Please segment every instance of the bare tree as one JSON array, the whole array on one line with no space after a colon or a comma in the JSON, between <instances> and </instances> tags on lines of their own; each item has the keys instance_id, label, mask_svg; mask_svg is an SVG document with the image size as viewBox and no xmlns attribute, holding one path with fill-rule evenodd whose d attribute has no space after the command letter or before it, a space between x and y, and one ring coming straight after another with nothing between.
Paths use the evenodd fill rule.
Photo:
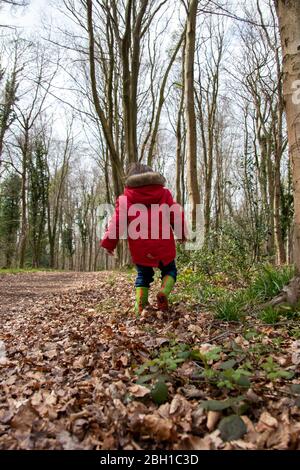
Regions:
<instances>
[{"instance_id":1,"label":"bare tree","mask_svg":"<svg viewBox=\"0 0 300 470\"><path fill-rule=\"evenodd\" d=\"M19 127L17 138L17 146L20 150L21 156L21 166L22 182L21 199L22 203L21 222L20 257L20 268L24 268L26 250L28 238L27 198L28 174L28 169L32 147L31 134L35 125L42 115L46 100L53 80L57 72L57 66L49 74L48 67L48 60L44 50L34 49L35 54L34 63L37 63L37 70L33 70L33 78L31 75L29 88L25 91L24 96L27 101L30 95L30 104L21 106L20 102L16 105L17 114L16 121ZM36 66L31 63L34 69ZM35 71L37 74L35 77Z\"/></svg>"},{"instance_id":2,"label":"bare tree","mask_svg":"<svg viewBox=\"0 0 300 470\"><path fill-rule=\"evenodd\" d=\"M195 225L196 219L196 213L197 207L200 203L200 196L198 184L197 169L197 137L194 89L194 66L195 48L196 24L198 0L190 0L188 6L186 33L185 62L185 108L187 131L187 169L188 187L189 199L191 206L192 224Z\"/></svg>"},{"instance_id":3,"label":"bare tree","mask_svg":"<svg viewBox=\"0 0 300 470\"><path fill-rule=\"evenodd\" d=\"M273 300L273 304L287 301L291 304L295 305L299 302L300 292L300 136L299 132L300 126L300 108L299 85L299 75L298 71L300 60L300 4L298 0L291 0L287 2L283 0L276 0L275 5L277 10L280 32L283 56L283 91L287 121L289 148L292 164L292 168L294 199L294 227L293 256L296 272L296 276L283 291L283 293Z\"/></svg>"}]
</instances>

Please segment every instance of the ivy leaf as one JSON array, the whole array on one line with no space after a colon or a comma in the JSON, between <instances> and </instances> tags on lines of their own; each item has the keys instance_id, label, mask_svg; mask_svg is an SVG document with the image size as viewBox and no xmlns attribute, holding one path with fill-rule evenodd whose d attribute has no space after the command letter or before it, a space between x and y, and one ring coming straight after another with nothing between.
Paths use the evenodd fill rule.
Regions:
<instances>
[{"instance_id":1,"label":"ivy leaf","mask_svg":"<svg viewBox=\"0 0 300 470\"><path fill-rule=\"evenodd\" d=\"M156 385L152 388L151 392L151 396L154 402L159 405L165 403L168 399L168 388L166 384L164 382L160 381L156 383Z\"/></svg>"},{"instance_id":2,"label":"ivy leaf","mask_svg":"<svg viewBox=\"0 0 300 470\"><path fill-rule=\"evenodd\" d=\"M227 442L228 441L236 440L242 438L244 434L246 434L247 430L246 426L242 419L237 415L232 415L222 419L218 427L221 433L221 437L223 441Z\"/></svg>"},{"instance_id":3,"label":"ivy leaf","mask_svg":"<svg viewBox=\"0 0 300 470\"><path fill-rule=\"evenodd\" d=\"M240 377L236 378L235 383L241 387L246 388L250 388L251 384L250 380L249 379L246 375L241 375Z\"/></svg>"},{"instance_id":4,"label":"ivy leaf","mask_svg":"<svg viewBox=\"0 0 300 470\"><path fill-rule=\"evenodd\" d=\"M291 387L291 392L296 395L300 395L300 384L292 384Z\"/></svg>"},{"instance_id":5,"label":"ivy leaf","mask_svg":"<svg viewBox=\"0 0 300 470\"><path fill-rule=\"evenodd\" d=\"M191 351L190 356L191 359L196 361L197 360L201 360L202 358L202 356L199 350L195 349Z\"/></svg>"},{"instance_id":6,"label":"ivy leaf","mask_svg":"<svg viewBox=\"0 0 300 470\"><path fill-rule=\"evenodd\" d=\"M148 375L143 375L135 382L140 385L141 385L148 382L153 379L154 376L155 378L155 374L146 374Z\"/></svg>"},{"instance_id":7,"label":"ivy leaf","mask_svg":"<svg viewBox=\"0 0 300 470\"><path fill-rule=\"evenodd\" d=\"M244 399L244 396L240 396L240 397L228 399L222 401L216 400L208 400L204 402L201 402L200 406L204 409L208 411L221 411L229 408L235 405Z\"/></svg>"},{"instance_id":8,"label":"ivy leaf","mask_svg":"<svg viewBox=\"0 0 300 470\"><path fill-rule=\"evenodd\" d=\"M219 369L223 370L227 370L232 368L236 365L237 361L233 359L230 359L230 360L223 362L219 367Z\"/></svg>"},{"instance_id":9,"label":"ivy leaf","mask_svg":"<svg viewBox=\"0 0 300 470\"><path fill-rule=\"evenodd\" d=\"M295 407L296 405L299 409L300 407L300 396L298 396L295 400Z\"/></svg>"},{"instance_id":10,"label":"ivy leaf","mask_svg":"<svg viewBox=\"0 0 300 470\"><path fill-rule=\"evenodd\" d=\"M231 405L232 404L230 399L222 401L214 400L209 400L205 402L202 402L200 405L202 408L208 411L221 411L226 409L230 407Z\"/></svg>"}]
</instances>

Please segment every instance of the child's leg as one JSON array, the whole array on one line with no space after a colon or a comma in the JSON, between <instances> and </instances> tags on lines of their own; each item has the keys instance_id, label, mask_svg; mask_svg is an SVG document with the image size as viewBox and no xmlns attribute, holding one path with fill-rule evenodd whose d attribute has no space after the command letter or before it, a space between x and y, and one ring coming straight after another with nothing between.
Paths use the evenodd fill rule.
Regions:
<instances>
[{"instance_id":1,"label":"child's leg","mask_svg":"<svg viewBox=\"0 0 300 470\"><path fill-rule=\"evenodd\" d=\"M149 288L151 283L153 282L154 276L154 271L152 267L144 266L140 265L136 265L137 273L137 277L135 282L135 286L136 288L140 287L144 287Z\"/></svg>"},{"instance_id":2,"label":"child's leg","mask_svg":"<svg viewBox=\"0 0 300 470\"><path fill-rule=\"evenodd\" d=\"M162 285L157 297L158 308L163 311L168 310L168 298L173 288L177 278L177 270L175 261L173 261L164 267L161 263L159 267L161 270Z\"/></svg>"},{"instance_id":3,"label":"child's leg","mask_svg":"<svg viewBox=\"0 0 300 470\"><path fill-rule=\"evenodd\" d=\"M154 276L154 272L153 268L145 266L137 265L137 276L135 284L136 290L136 294L135 311L137 315L142 312L145 307L148 303L148 293L150 285L153 281Z\"/></svg>"},{"instance_id":4,"label":"child's leg","mask_svg":"<svg viewBox=\"0 0 300 470\"><path fill-rule=\"evenodd\" d=\"M177 277L177 269L176 264L174 259L172 262L165 266L161 265L159 266L161 270L161 276L162 280L167 276L171 276L174 280L176 283Z\"/></svg>"}]
</instances>

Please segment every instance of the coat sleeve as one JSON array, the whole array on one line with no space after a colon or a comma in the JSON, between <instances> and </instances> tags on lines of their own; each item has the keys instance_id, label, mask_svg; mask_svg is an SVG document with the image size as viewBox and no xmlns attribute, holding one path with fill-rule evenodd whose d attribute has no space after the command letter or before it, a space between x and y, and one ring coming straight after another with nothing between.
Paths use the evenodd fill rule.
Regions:
<instances>
[{"instance_id":1,"label":"coat sleeve","mask_svg":"<svg viewBox=\"0 0 300 470\"><path fill-rule=\"evenodd\" d=\"M189 237L188 228L184 212L183 207L174 200L170 191L166 188L167 194L167 203L171 209L170 214L170 222L176 238L182 241L187 241Z\"/></svg>"},{"instance_id":2,"label":"coat sleeve","mask_svg":"<svg viewBox=\"0 0 300 470\"><path fill-rule=\"evenodd\" d=\"M116 247L120 237L124 234L126 229L127 213L127 199L124 195L119 197L116 201L116 205L114 213L109 223L100 245L101 247L110 251L114 251Z\"/></svg>"}]
</instances>

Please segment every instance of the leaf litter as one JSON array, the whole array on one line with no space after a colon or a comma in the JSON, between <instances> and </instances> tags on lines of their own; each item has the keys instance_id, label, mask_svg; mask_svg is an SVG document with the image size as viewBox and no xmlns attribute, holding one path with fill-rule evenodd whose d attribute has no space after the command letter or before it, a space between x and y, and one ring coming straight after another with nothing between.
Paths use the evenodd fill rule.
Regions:
<instances>
[{"instance_id":1,"label":"leaf litter","mask_svg":"<svg viewBox=\"0 0 300 470\"><path fill-rule=\"evenodd\" d=\"M291 337L284 326L267 326L250 316L244 323L228 323L216 320L210 312L179 302L175 303L167 315L150 308L138 319L132 314L133 294L132 276L125 273L96 273L45 273L6 275L0 278L0 371L0 449L124 449L128 450L143 449L205 450L220 449L300 449L299 366L299 341ZM247 382L240 377L248 377Z\"/></svg>"}]
</instances>

